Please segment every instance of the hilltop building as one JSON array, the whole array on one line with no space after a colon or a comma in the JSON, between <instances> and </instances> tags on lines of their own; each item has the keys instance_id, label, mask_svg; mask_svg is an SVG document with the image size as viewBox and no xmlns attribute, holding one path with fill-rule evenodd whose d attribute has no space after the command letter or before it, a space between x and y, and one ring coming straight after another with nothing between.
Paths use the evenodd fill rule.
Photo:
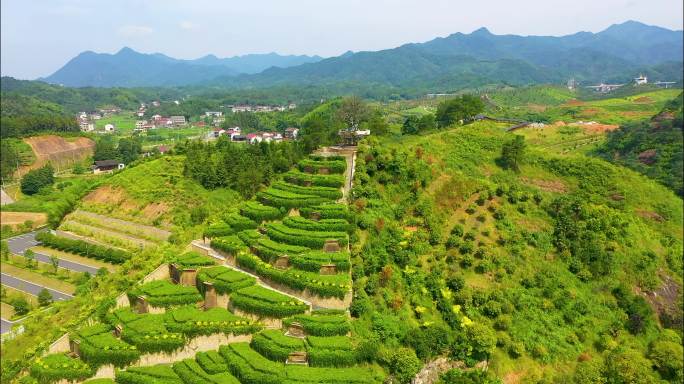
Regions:
<instances>
[{"instance_id":1,"label":"hilltop building","mask_svg":"<svg viewBox=\"0 0 684 384\"><path fill-rule=\"evenodd\" d=\"M634 78L635 85L644 85L648 83L648 79L646 75L640 74L639 77Z\"/></svg>"}]
</instances>

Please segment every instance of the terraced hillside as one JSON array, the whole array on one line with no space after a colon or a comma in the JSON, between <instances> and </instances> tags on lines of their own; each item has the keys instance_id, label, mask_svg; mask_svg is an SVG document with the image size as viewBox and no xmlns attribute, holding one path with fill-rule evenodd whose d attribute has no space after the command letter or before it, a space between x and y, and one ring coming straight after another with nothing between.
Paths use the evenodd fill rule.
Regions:
<instances>
[{"instance_id":1,"label":"terraced hillside","mask_svg":"<svg viewBox=\"0 0 684 384\"><path fill-rule=\"evenodd\" d=\"M45 383L69 378L80 381L90 377L110 378L120 383L380 383L383 378L382 370L365 362L361 340L353 334L348 308L351 302L351 283L349 249L349 212L344 204L335 203L342 195L343 178L326 174L342 174L346 168L345 158L313 156L300 164L302 170L291 172L285 180L258 194L257 199L243 204L238 213L229 214L206 229L207 242L199 240L192 243L195 250L173 258L119 298L115 307L103 317L69 335L69 341L35 363L30 370L30 376ZM93 215L77 210L67 221L90 220Z\"/></svg>"}]
</instances>

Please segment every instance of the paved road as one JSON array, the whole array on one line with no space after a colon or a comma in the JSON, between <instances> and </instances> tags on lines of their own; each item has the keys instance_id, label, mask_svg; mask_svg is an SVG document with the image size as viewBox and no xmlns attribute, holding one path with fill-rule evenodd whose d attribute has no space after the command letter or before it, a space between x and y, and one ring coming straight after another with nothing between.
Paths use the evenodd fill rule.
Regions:
<instances>
[{"instance_id":1,"label":"paved road","mask_svg":"<svg viewBox=\"0 0 684 384\"><path fill-rule=\"evenodd\" d=\"M25 251L30 248L39 244L39 242L34 238L39 231L34 231L8 239L9 248L12 253L23 256ZM87 272L92 275L96 275L98 268L63 259L59 259L58 265L63 268L78 272ZM42 253L35 252L35 260L44 263L51 264L50 256Z\"/></svg>"},{"instance_id":2,"label":"paved road","mask_svg":"<svg viewBox=\"0 0 684 384\"><path fill-rule=\"evenodd\" d=\"M37 296L42 289L47 289L50 294L55 301L63 301L70 300L73 296L50 288L44 287L40 285L18 278L12 276L4 273L0 273L0 281L2 284L21 291Z\"/></svg>"},{"instance_id":3,"label":"paved road","mask_svg":"<svg viewBox=\"0 0 684 384\"><path fill-rule=\"evenodd\" d=\"M0 333L4 333L9 332L13 323L9 321L4 319L0 319Z\"/></svg>"}]
</instances>

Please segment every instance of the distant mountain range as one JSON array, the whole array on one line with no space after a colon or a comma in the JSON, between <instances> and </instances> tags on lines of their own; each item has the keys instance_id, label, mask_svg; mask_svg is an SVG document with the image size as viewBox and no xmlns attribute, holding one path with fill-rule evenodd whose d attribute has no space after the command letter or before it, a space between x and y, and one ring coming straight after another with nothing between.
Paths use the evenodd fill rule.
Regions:
<instances>
[{"instance_id":1,"label":"distant mountain range","mask_svg":"<svg viewBox=\"0 0 684 384\"><path fill-rule=\"evenodd\" d=\"M469 34L457 33L423 43L412 43L391 49L369 52L348 53L327 59L305 56L253 55L224 59L208 56L195 60L176 60L160 54L141 54L126 48L113 56L86 52L73 59L57 72L43 80L70 86L116 86L217 85L231 88L316 85L339 85L404 89L444 91L483 85L505 83L515 85L564 81L572 77L582 82L625 82L643 72L653 80L681 81L682 77L683 32L630 21L614 25L599 33L581 32L562 37L542 36L494 35L484 27Z\"/></svg>"},{"instance_id":2,"label":"distant mountain range","mask_svg":"<svg viewBox=\"0 0 684 384\"><path fill-rule=\"evenodd\" d=\"M240 74L255 74L272 67L286 67L320 61L320 56L265 54L252 54L227 58L219 58L213 55L209 55L193 60L180 60L159 53L151 54L139 53L125 46L115 54L96 53L89 50L78 55L53 74L41 80L51 83L75 87L89 86L106 87L134 87L190 85L209 80L222 76L234 76Z\"/></svg>"}]
</instances>

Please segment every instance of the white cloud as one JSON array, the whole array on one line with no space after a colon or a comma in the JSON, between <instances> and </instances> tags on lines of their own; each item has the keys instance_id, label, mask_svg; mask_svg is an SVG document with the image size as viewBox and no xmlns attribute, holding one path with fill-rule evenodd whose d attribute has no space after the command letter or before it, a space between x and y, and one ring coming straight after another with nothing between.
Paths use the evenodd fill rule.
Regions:
<instances>
[{"instance_id":1,"label":"white cloud","mask_svg":"<svg viewBox=\"0 0 684 384\"><path fill-rule=\"evenodd\" d=\"M196 28L196 25L192 22L185 20L184 20L179 23L179 27L184 30L191 30Z\"/></svg>"},{"instance_id":2,"label":"white cloud","mask_svg":"<svg viewBox=\"0 0 684 384\"><path fill-rule=\"evenodd\" d=\"M148 26L124 25L117 30L118 34L124 37L131 38L144 37L153 33L154 29Z\"/></svg>"}]
</instances>

